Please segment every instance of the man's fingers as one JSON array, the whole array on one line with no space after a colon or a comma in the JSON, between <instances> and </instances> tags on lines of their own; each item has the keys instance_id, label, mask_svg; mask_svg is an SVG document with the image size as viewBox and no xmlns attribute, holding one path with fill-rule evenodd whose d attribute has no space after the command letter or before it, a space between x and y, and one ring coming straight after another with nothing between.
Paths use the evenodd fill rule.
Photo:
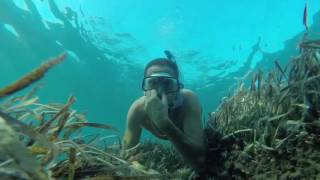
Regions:
<instances>
[{"instance_id":1,"label":"man's fingers","mask_svg":"<svg viewBox=\"0 0 320 180\"><path fill-rule=\"evenodd\" d=\"M151 94L151 98L153 98L157 96L157 91L154 89L153 88L150 92Z\"/></svg>"},{"instance_id":2,"label":"man's fingers","mask_svg":"<svg viewBox=\"0 0 320 180\"><path fill-rule=\"evenodd\" d=\"M144 103L144 109L147 110L150 105L155 97L157 93L156 90L152 89L153 90L146 91L146 95Z\"/></svg>"},{"instance_id":3,"label":"man's fingers","mask_svg":"<svg viewBox=\"0 0 320 180\"><path fill-rule=\"evenodd\" d=\"M146 91L145 94L144 106L144 110L147 111L147 108L150 100L151 92L150 91Z\"/></svg>"},{"instance_id":4,"label":"man's fingers","mask_svg":"<svg viewBox=\"0 0 320 180\"><path fill-rule=\"evenodd\" d=\"M165 104L168 104L167 95L166 93L162 93L162 97L161 101Z\"/></svg>"},{"instance_id":5,"label":"man's fingers","mask_svg":"<svg viewBox=\"0 0 320 180\"><path fill-rule=\"evenodd\" d=\"M152 94L151 93L150 91L145 91L145 96L148 97Z\"/></svg>"},{"instance_id":6,"label":"man's fingers","mask_svg":"<svg viewBox=\"0 0 320 180\"><path fill-rule=\"evenodd\" d=\"M145 96L149 99L150 99L156 96L157 95L157 91L154 89L150 90L149 90L145 92Z\"/></svg>"}]
</instances>

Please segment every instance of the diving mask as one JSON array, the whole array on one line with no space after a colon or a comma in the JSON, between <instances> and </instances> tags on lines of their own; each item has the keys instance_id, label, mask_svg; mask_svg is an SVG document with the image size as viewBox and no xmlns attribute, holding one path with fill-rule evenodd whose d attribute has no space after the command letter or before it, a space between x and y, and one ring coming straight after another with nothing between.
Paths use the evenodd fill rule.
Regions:
<instances>
[{"instance_id":1,"label":"diving mask","mask_svg":"<svg viewBox=\"0 0 320 180\"><path fill-rule=\"evenodd\" d=\"M148 91L153 89L160 90L163 92L167 93L165 94L171 93L178 92L183 86L178 80L167 73L154 73L149 76L145 77L142 82L142 88L144 91Z\"/></svg>"}]
</instances>

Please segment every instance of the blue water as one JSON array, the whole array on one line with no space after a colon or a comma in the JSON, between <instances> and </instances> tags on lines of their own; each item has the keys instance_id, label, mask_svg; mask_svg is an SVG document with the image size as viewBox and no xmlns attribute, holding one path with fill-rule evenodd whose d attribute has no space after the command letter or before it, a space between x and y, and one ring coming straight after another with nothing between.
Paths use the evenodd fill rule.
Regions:
<instances>
[{"instance_id":1,"label":"blue water","mask_svg":"<svg viewBox=\"0 0 320 180\"><path fill-rule=\"evenodd\" d=\"M239 79L248 73L259 68L271 68L276 57L284 66L297 51L295 42L302 38L305 28L302 23L302 18L305 0L290 1L262 0L257 1L251 0L230 0L220 1L212 0L194 1L172 0L153 1L143 0L128 0L124 1L114 0L56 0L57 7L63 15L66 6L70 8L78 15L79 24L83 24L83 29L78 28L74 20L67 18L68 24L54 15L48 4L48 0L0 0L0 49L1 71L0 88L38 66L43 61L64 51L69 51L69 56L67 60L50 71L42 81L46 84L38 93L43 103L50 102L65 102L70 94L76 95L78 101L73 107L83 112L88 112L88 121L111 124L120 129L121 133L124 129L127 111L131 103L142 94L140 86L144 67L148 61L154 58L164 56L163 51L167 49L172 51L176 57L181 70L185 87L193 90L199 95L203 108L203 116L205 120L208 113L215 110L219 103L221 98L227 95L236 85ZM313 22L313 17L319 9L319 1L309 0L309 23L311 27L311 33L318 37L320 22ZM261 36L260 46L263 51L272 55L270 59L266 59L265 54L257 53L248 61L253 46L258 40ZM33 2L36 8L32 11L30 6ZM288 39L293 39L288 47L286 43Z\"/></svg>"}]
</instances>

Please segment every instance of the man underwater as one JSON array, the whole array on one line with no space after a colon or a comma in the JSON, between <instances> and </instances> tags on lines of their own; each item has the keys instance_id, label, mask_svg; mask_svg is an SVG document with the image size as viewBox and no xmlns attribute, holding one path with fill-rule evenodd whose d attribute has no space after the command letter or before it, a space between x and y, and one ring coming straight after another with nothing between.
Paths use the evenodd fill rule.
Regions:
<instances>
[{"instance_id":1,"label":"man underwater","mask_svg":"<svg viewBox=\"0 0 320 180\"><path fill-rule=\"evenodd\" d=\"M205 147L204 136L201 119L201 115L202 111L200 103L195 93L183 87L179 80L179 69L171 54L167 51L165 51L167 58L158 58L149 62L145 68L144 73L144 77L142 83L142 88L145 95L135 100L129 109L127 116L127 121L125 133L123 139L123 153L128 152L127 150L136 146L139 142L142 130L143 127L156 136L162 139L169 140L182 155L193 167L199 170L202 167L205 160Z\"/></svg>"}]
</instances>

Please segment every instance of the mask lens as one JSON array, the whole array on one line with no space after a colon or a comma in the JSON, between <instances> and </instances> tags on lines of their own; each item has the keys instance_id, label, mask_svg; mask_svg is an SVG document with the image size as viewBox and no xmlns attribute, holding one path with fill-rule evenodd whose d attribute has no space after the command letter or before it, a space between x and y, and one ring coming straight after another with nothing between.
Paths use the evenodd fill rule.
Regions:
<instances>
[{"instance_id":1,"label":"mask lens","mask_svg":"<svg viewBox=\"0 0 320 180\"><path fill-rule=\"evenodd\" d=\"M153 89L155 89L157 84L158 84L157 79L152 77L148 77L144 79L143 84L143 90L146 91Z\"/></svg>"},{"instance_id":2,"label":"mask lens","mask_svg":"<svg viewBox=\"0 0 320 180\"><path fill-rule=\"evenodd\" d=\"M176 79L170 78L165 78L164 80L163 78L162 85L162 86L166 92L173 92L178 90L178 83Z\"/></svg>"},{"instance_id":3,"label":"mask lens","mask_svg":"<svg viewBox=\"0 0 320 180\"><path fill-rule=\"evenodd\" d=\"M145 77L142 84L142 89L145 91L161 88L163 90L167 93L171 92L175 92L179 90L179 84L177 79L169 77Z\"/></svg>"}]
</instances>

